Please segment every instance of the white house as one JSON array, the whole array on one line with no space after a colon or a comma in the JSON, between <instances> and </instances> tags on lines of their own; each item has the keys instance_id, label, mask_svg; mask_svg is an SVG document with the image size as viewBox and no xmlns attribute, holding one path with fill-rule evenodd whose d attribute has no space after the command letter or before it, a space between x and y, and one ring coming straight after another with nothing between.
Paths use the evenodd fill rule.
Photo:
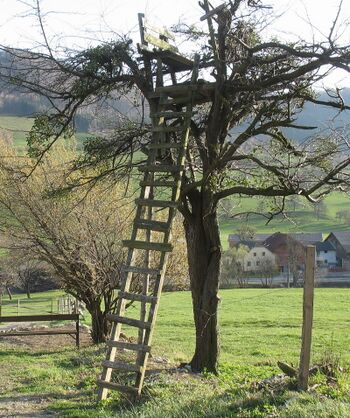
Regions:
<instances>
[{"instance_id":1,"label":"white house","mask_svg":"<svg viewBox=\"0 0 350 418\"><path fill-rule=\"evenodd\" d=\"M244 271L249 272L259 271L262 263L266 260L270 261L272 265L276 265L276 259L274 254L265 247L261 245L251 242L244 241L240 243L246 246L249 248L249 252L245 255L243 260L243 264Z\"/></svg>"},{"instance_id":2,"label":"white house","mask_svg":"<svg viewBox=\"0 0 350 418\"><path fill-rule=\"evenodd\" d=\"M333 267L337 265L337 261L336 250L333 246L329 241L325 241L323 242L318 242L315 244L316 248L316 261L318 266L323 267Z\"/></svg>"}]
</instances>

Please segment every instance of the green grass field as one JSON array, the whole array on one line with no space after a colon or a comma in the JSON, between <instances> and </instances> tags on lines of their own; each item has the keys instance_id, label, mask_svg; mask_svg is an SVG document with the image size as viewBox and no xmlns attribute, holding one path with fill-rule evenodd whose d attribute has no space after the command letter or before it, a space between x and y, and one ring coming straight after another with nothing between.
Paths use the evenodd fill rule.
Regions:
<instances>
[{"instance_id":1,"label":"green grass field","mask_svg":"<svg viewBox=\"0 0 350 418\"><path fill-rule=\"evenodd\" d=\"M100 361L104 355L103 347L86 347L77 352L71 345L45 349L30 349L0 341L0 414L8 399L27 398L27 409L32 405L30 399L40 399L45 412L54 411L61 417L184 417L255 417L309 417L350 417L350 375L348 371L350 364L350 310L350 289L316 289L313 352L313 363L319 363L327 358L339 362L344 367L337 373L337 382L327 386L324 376L320 374L312 378L313 390L307 394L301 394L290 388L258 390L253 383L280 373L276 365L278 359L297 365L300 347L302 293L300 289L277 289L271 290L239 289L221 291L220 323L221 327L221 370L219 376L205 375L198 376L174 371L153 374L146 378L146 395L135 407L123 401L114 393L111 400L102 404L96 403L94 382L100 371ZM194 346L194 333L192 317L191 298L188 291L163 294L154 338L152 368L160 368L157 359L167 358L171 367L190 359ZM39 294L32 296L37 302L57 293L46 292L44 296ZM131 307L129 315L133 316L135 308ZM134 335L127 328L127 336Z\"/></svg>"},{"instance_id":2,"label":"green grass field","mask_svg":"<svg viewBox=\"0 0 350 418\"><path fill-rule=\"evenodd\" d=\"M31 128L33 124L34 120L33 118L20 117L14 116L6 116L0 115L0 133L3 132L7 136L13 139L15 145L21 149L25 149L27 144L26 141L27 135ZM75 136L77 139L78 143L91 135L84 133L78 132Z\"/></svg>"}]
</instances>

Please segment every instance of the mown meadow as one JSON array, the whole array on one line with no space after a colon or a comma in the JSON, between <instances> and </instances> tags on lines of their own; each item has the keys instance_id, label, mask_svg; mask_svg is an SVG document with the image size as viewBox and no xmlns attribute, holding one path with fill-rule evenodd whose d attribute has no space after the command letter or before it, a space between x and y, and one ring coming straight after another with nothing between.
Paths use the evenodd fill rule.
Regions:
<instances>
[{"instance_id":1,"label":"mown meadow","mask_svg":"<svg viewBox=\"0 0 350 418\"><path fill-rule=\"evenodd\" d=\"M150 363L150 373L146 379L145 394L138 403L132 404L114 393L108 402L97 404L95 381L100 371L100 362L104 355L104 346L86 346L77 351L72 341L55 346L53 336L48 347L21 344L3 338L0 342L0 371L2 378L0 384L0 415L10 407L15 411L25 411L31 416L96 417L244 417L350 417L350 354L349 350L350 342L350 289L316 289L312 364L331 364L335 372L335 378L330 383L323 374L319 373L311 379L311 392L302 394L296 391L293 382L272 387L265 385L263 381L281 373L276 365L277 361L284 361L294 365L298 364L300 345L302 289L232 289L221 291L220 323L221 327L221 363L219 376L209 374L195 375L176 367L181 363L189 360L194 346L194 331L192 317L190 292L165 293L162 297ZM40 298L46 301L47 297L58 292L47 292L43 295L33 294L33 300ZM125 329L126 335L132 339L131 329ZM37 309L44 309L36 300ZM130 316L135 308L130 307ZM29 339L38 337L26 337L29 344ZM127 354L120 352L120 357Z\"/></svg>"}]
</instances>

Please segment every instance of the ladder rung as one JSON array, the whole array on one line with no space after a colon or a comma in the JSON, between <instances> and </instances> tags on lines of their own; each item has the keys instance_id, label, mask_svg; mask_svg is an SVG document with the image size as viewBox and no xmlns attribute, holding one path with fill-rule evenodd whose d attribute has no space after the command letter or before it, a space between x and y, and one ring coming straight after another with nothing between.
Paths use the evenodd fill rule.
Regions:
<instances>
[{"instance_id":1,"label":"ladder rung","mask_svg":"<svg viewBox=\"0 0 350 418\"><path fill-rule=\"evenodd\" d=\"M119 293L119 297L125 299L133 301L148 303L152 303L157 302L158 298L156 296L140 294L136 293L122 292L121 290Z\"/></svg>"},{"instance_id":2,"label":"ladder rung","mask_svg":"<svg viewBox=\"0 0 350 418\"><path fill-rule=\"evenodd\" d=\"M134 240L123 240L123 245L126 247L136 249L166 252L171 252L172 250L172 245L168 243L162 243L150 242Z\"/></svg>"},{"instance_id":3,"label":"ladder rung","mask_svg":"<svg viewBox=\"0 0 350 418\"><path fill-rule=\"evenodd\" d=\"M149 230L161 232L167 232L169 229L169 224L166 222L148 220L140 219L136 221L135 222L135 226L140 229L144 229Z\"/></svg>"},{"instance_id":4,"label":"ladder rung","mask_svg":"<svg viewBox=\"0 0 350 418\"><path fill-rule=\"evenodd\" d=\"M150 116L157 117L163 117L166 119L173 119L177 118L182 117L192 116L192 112L175 112L177 111L171 112L167 111L164 111L155 113L154 114Z\"/></svg>"},{"instance_id":5,"label":"ladder rung","mask_svg":"<svg viewBox=\"0 0 350 418\"><path fill-rule=\"evenodd\" d=\"M144 172L161 172L176 173L181 171L185 168L183 166L179 166L173 165L175 166L167 165L146 165L138 167L139 171Z\"/></svg>"},{"instance_id":6,"label":"ladder rung","mask_svg":"<svg viewBox=\"0 0 350 418\"><path fill-rule=\"evenodd\" d=\"M119 316L115 314L108 314L107 313L106 318L112 322L116 322L132 326L143 329L150 329L152 323L148 322L139 320L125 317Z\"/></svg>"},{"instance_id":7,"label":"ladder rung","mask_svg":"<svg viewBox=\"0 0 350 418\"><path fill-rule=\"evenodd\" d=\"M177 143L171 142L165 142L163 143L150 143L148 146L149 149L172 149L172 148L176 149L180 149L184 147L182 143L181 142Z\"/></svg>"},{"instance_id":8,"label":"ladder rung","mask_svg":"<svg viewBox=\"0 0 350 418\"><path fill-rule=\"evenodd\" d=\"M130 386L126 386L111 382L104 381L100 379L98 381L97 379L97 384L102 387L108 389L119 391L125 393L129 393L138 394L138 389L134 387Z\"/></svg>"},{"instance_id":9,"label":"ladder rung","mask_svg":"<svg viewBox=\"0 0 350 418\"><path fill-rule=\"evenodd\" d=\"M170 208L178 208L176 207L180 204L178 202L162 200L144 199L139 198L134 200L137 205L143 206L156 207L165 208L169 207Z\"/></svg>"},{"instance_id":10,"label":"ladder rung","mask_svg":"<svg viewBox=\"0 0 350 418\"><path fill-rule=\"evenodd\" d=\"M124 272L130 272L138 274L146 274L154 276L154 275L158 275L160 274L160 270L142 267L130 266L126 266L122 268Z\"/></svg>"},{"instance_id":11,"label":"ladder rung","mask_svg":"<svg viewBox=\"0 0 350 418\"><path fill-rule=\"evenodd\" d=\"M117 370L135 372L140 372L142 368L141 366L137 365L120 362L111 361L107 360L105 360L101 363L104 367L113 369Z\"/></svg>"},{"instance_id":12,"label":"ladder rung","mask_svg":"<svg viewBox=\"0 0 350 418\"><path fill-rule=\"evenodd\" d=\"M188 96L181 96L174 98L170 99L166 99L166 100L161 102L160 105L163 106L182 105L180 104L184 105L189 103L190 99Z\"/></svg>"},{"instance_id":13,"label":"ladder rung","mask_svg":"<svg viewBox=\"0 0 350 418\"><path fill-rule=\"evenodd\" d=\"M146 186L155 187L168 187L170 188L175 187L177 186L177 182L173 181L159 180L143 180L138 184L142 187L148 187Z\"/></svg>"},{"instance_id":14,"label":"ladder rung","mask_svg":"<svg viewBox=\"0 0 350 418\"><path fill-rule=\"evenodd\" d=\"M146 352L150 352L151 348L150 346L142 344L131 343L127 342L119 341L107 341L107 346L116 348L120 349L124 349L134 351Z\"/></svg>"},{"instance_id":15,"label":"ladder rung","mask_svg":"<svg viewBox=\"0 0 350 418\"><path fill-rule=\"evenodd\" d=\"M179 132L184 130L185 128L182 126L158 126L160 127L156 127L152 128L152 132L172 132Z\"/></svg>"}]
</instances>

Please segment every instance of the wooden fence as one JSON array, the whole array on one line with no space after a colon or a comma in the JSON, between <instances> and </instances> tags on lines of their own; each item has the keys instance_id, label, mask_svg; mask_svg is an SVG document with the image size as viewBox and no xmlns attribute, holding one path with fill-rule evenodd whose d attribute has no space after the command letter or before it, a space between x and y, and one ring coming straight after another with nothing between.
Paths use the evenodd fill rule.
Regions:
<instances>
[{"instance_id":1,"label":"wooden fence","mask_svg":"<svg viewBox=\"0 0 350 418\"><path fill-rule=\"evenodd\" d=\"M78 349L80 345L80 328L78 306L78 301L74 299L71 295L65 295L57 298L49 298L37 300L33 299L14 299L11 301L6 301L6 306L0 300L0 323L18 323L27 322L29 323L59 321L75 321L75 329L48 328L42 329L18 330L11 330L0 333L0 337L17 336L52 335L60 335L64 334L72 336L75 340ZM41 310L45 311L42 315L37 313ZM7 316L3 314L8 313Z\"/></svg>"}]
</instances>

